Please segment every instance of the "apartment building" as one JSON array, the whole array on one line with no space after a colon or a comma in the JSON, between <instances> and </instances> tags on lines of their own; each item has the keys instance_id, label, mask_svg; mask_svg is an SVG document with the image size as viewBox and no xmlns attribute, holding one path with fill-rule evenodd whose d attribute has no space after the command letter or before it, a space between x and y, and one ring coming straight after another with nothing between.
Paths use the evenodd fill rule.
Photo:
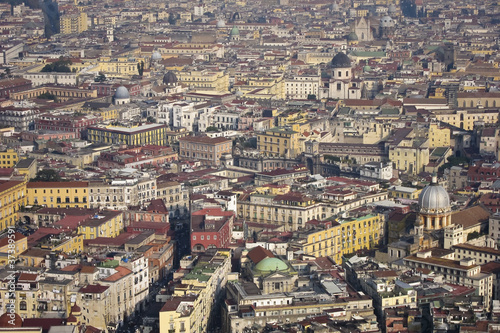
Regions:
<instances>
[{"instance_id":1,"label":"apartment building","mask_svg":"<svg viewBox=\"0 0 500 333\"><path fill-rule=\"evenodd\" d=\"M460 285L468 287L472 287L476 289L476 295L483 296L485 305L489 308L492 297L493 285L493 273L481 273L481 266L477 265L474 259L465 258L458 260L431 257L433 252L429 251L418 252L418 254L403 258L403 262L405 266L414 269L427 269L443 276L445 282Z\"/></svg>"},{"instance_id":2,"label":"apartment building","mask_svg":"<svg viewBox=\"0 0 500 333\"><path fill-rule=\"evenodd\" d=\"M112 238L118 236L122 232L124 227L123 211L102 211L89 218L86 219L78 225L78 233L83 235L84 239L94 239L100 237L105 237Z\"/></svg>"},{"instance_id":3,"label":"apartment building","mask_svg":"<svg viewBox=\"0 0 500 333\"><path fill-rule=\"evenodd\" d=\"M179 332L193 333L198 332L207 332L208 328L208 321L213 311L220 311L220 308L216 307L222 291L226 284L228 279L228 275L231 271L231 266L230 253L223 250L214 250L199 256L197 262L187 275L183 277L180 284L175 288L173 297L167 301L159 313L160 321L160 333Z\"/></svg>"},{"instance_id":4,"label":"apartment building","mask_svg":"<svg viewBox=\"0 0 500 333\"><path fill-rule=\"evenodd\" d=\"M74 12L60 15L59 24L60 22L60 34L77 34L85 31L88 29L87 20L87 14L83 11L81 12Z\"/></svg>"},{"instance_id":5,"label":"apartment building","mask_svg":"<svg viewBox=\"0 0 500 333\"><path fill-rule=\"evenodd\" d=\"M295 131L288 127L275 127L257 134L257 148L264 156L296 158L295 157L302 152L299 142L300 133Z\"/></svg>"},{"instance_id":6,"label":"apartment building","mask_svg":"<svg viewBox=\"0 0 500 333\"><path fill-rule=\"evenodd\" d=\"M167 126L164 124L146 124L132 127L110 126L92 126L88 127L88 139L93 143L116 144L124 144L130 146L151 145L166 146L166 132Z\"/></svg>"},{"instance_id":7,"label":"apartment building","mask_svg":"<svg viewBox=\"0 0 500 333\"><path fill-rule=\"evenodd\" d=\"M18 212L21 207L26 205L26 181L0 181L0 231L3 231L9 227L14 226L18 219Z\"/></svg>"},{"instance_id":8,"label":"apartment building","mask_svg":"<svg viewBox=\"0 0 500 333\"><path fill-rule=\"evenodd\" d=\"M26 188L27 195L26 200L26 205L39 205L51 208L70 207L76 207L87 208L88 204L88 182L84 181L56 182L34 182L32 181L27 183Z\"/></svg>"},{"instance_id":9,"label":"apartment building","mask_svg":"<svg viewBox=\"0 0 500 333\"><path fill-rule=\"evenodd\" d=\"M204 136L187 136L179 139L180 157L181 158L193 160L198 160L205 165L212 166L220 166L221 162L221 156L224 154L232 154L232 141L223 137L212 138Z\"/></svg>"},{"instance_id":10,"label":"apartment building","mask_svg":"<svg viewBox=\"0 0 500 333\"><path fill-rule=\"evenodd\" d=\"M281 195L257 194L243 194L238 201L238 218L244 218L248 221L273 225L283 225L286 231L296 231L299 227L303 227L306 222L312 219L324 219L329 217L334 214L323 210L323 203L316 202L313 198L300 193L289 192Z\"/></svg>"}]
</instances>

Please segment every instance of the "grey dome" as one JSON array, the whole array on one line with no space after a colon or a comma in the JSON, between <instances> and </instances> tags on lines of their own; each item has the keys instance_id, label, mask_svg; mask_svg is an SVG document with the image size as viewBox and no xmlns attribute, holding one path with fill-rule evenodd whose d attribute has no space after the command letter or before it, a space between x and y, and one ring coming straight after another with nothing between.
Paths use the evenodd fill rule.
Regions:
<instances>
[{"instance_id":1,"label":"grey dome","mask_svg":"<svg viewBox=\"0 0 500 333\"><path fill-rule=\"evenodd\" d=\"M123 86L121 86L117 88L115 93L114 96L115 99L129 99L130 97L130 96L129 92L127 88Z\"/></svg>"},{"instance_id":2,"label":"grey dome","mask_svg":"<svg viewBox=\"0 0 500 333\"><path fill-rule=\"evenodd\" d=\"M171 71L168 71L163 77L163 84L166 85L173 85L177 83L178 81L178 79L176 75Z\"/></svg>"},{"instance_id":3,"label":"grey dome","mask_svg":"<svg viewBox=\"0 0 500 333\"><path fill-rule=\"evenodd\" d=\"M224 28L226 27L225 22L223 19L219 19L221 20L217 21L216 26L218 28Z\"/></svg>"},{"instance_id":4,"label":"grey dome","mask_svg":"<svg viewBox=\"0 0 500 333\"><path fill-rule=\"evenodd\" d=\"M418 202L422 213L437 213L446 212L451 210L450 199L448 192L441 186L437 182L436 177L433 177L431 184L427 185L422 191L419 196Z\"/></svg>"},{"instance_id":5,"label":"grey dome","mask_svg":"<svg viewBox=\"0 0 500 333\"><path fill-rule=\"evenodd\" d=\"M152 55L151 59L154 60L161 60L162 58L161 54L159 53L161 52L156 51L152 53Z\"/></svg>"},{"instance_id":6,"label":"grey dome","mask_svg":"<svg viewBox=\"0 0 500 333\"><path fill-rule=\"evenodd\" d=\"M387 27L394 27L395 24L393 19L389 16L384 16L380 21L380 27L386 28Z\"/></svg>"},{"instance_id":7,"label":"grey dome","mask_svg":"<svg viewBox=\"0 0 500 333\"><path fill-rule=\"evenodd\" d=\"M388 12L391 13L395 13L397 10L396 6L392 3L391 3L388 8Z\"/></svg>"},{"instance_id":8,"label":"grey dome","mask_svg":"<svg viewBox=\"0 0 500 333\"><path fill-rule=\"evenodd\" d=\"M344 53L342 52L338 52L333 58L331 62L331 67L334 68L350 68L351 66L351 61L348 56Z\"/></svg>"},{"instance_id":9,"label":"grey dome","mask_svg":"<svg viewBox=\"0 0 500 333\"><path fill-rule=\"evenodd\" d=\"M337 3L333 3L332 7L332 11L336 12L339 11L339 5Z\"/></svg>"}]
</instances>

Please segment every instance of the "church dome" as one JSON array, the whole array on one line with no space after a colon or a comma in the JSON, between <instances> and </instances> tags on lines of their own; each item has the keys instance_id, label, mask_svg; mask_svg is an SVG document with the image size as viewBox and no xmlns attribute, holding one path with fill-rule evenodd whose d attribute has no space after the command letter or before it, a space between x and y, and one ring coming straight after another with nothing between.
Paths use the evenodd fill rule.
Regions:
<instances>
[{"instance_id":1,"label":"church dome","mask_svg":"<svg viewBox=\"0 0 500 333\"><path fill-rule=\"evenodd\" d=\"M121 86L117 88L115 93L114 96L115 99L129 99L130 97L130 96L129 92L127 88L123 86Z\"/></svg>"},{"instance_id":2,"label":"church dome","mask_svg":"<svg viewBox=\"0 0 500 333\"><path fill-rule=\"evenodd\" d=\"M11 314L7 313L5 313L0 316L0 328L5 328L22 327L23 321L21 317L16 313L13 314L15 318L11 318Z\"/></svg>"},{"instance_id":3,"label":"church dome","mask_svg":"<svg viewBox=\"0 0 500 333\"><path fill-rule=\"evenodd\" d=\"M394 5L393 3L389 5L388 10L389 13L395 13L397 10L396 5L395 7L395 3Z\"/></svg>"},{"instance_id":4,"label":"church dome","mask_svg":"<svg viewBox=\"0 0 500 333\"><path fill-rule=\"evenodd\" d=\"M174 85L176 84L178 80L176 75L171 71L168 71L163 77L163 84L166 85Z\"/></svg>"},{"instance_id":5,"label":"church dome","mask_svg":"<svg viewBox=\"0 0 500 333\"><path fill-rule=\"evenodd\" d=\"M289 268L287 264L278 258L269 257L262 260L255 266L255 270L260 272L263 273L269 273L277 271L287 271Z\"/></svg>"},{"instance_id":6,"label":"church dome","mask_svg":"<svg viewBox=\"0 0 500 333\"><path fill-rule=\"evenodd\" d=\"M343 52L339 52L332 58L331 65L332 68L350 68L351 66L351 61L348 56L344 53Z\"/></svg>"},{"instance_id":7,"label":"church dome","mask_svg":"<svg viewBox=\"0 0 500 333\"><path fill-rule=\"evenodd\" d=\"M366 64L363 68L363 72L368 72L372 70L371 66L367 65Z\"/></svg>"},{"instance_id":8,"label":"church dome","mask_svg":"<svg viewBox=\"0 0 500 333\"><path fill-rule=\"evenodd\" d=\"M157 60L161 60L162 58L161 54L159 53L161 52L156 51L152 53L152 57L150 58L154 61Z\"/></svg>"},{"instance_id":9,"label":"church dome","mask_svg":"<svg viewBox=\"0 0 500 333\"><path fill-rule=\"evenodd\" d=\"M218 28L224 28L226 27L225 22L223 19L221 19L217 21L216 26Z\"/></svg>"},{"instance_id":10,"label":"church dome","mask_svg":"<svg viewBox=\"0 0 500 333\"><path fill-rule=\"evenodd\" d=\"M438 213L447 212L451 210L450 199L448 192L441 186L437 182L437 177L433 176L432 179L431 184L427 185L422 191L419 196L418 202L419 204L421 213Z\"/></svg>"},{"instance_id":11,"label":"church dome","mask_svg":"<svg viewBox=\"0 0 500 333\"><path fill-rule=\"evenodd\" d=\"M230 31L230 35L232 36L236 36L240 34L239 31L239 30L235 25Z\"/></svg>"},{"instance_id":12,"label":"church dome","mask_svg":"<svg viewBox=\"0 0 500 333\"><path fill-rule=\"evenodd\" d=\"M385 16L381 18L380 23L380 27L385 28L395 27L394 26L395 24L393 19L389 16Z\"/></svg>"},{"instance_id":13,"label":"church dome","mask_svg":"<svg viewBox=\"0 0 500 333\"><path fill-rule=\"evenodd\" d=\"M332 11L337 12L339 11L339 5L337 3L333 3L332 7Z\"/></svg>"},{"instance_id":14,"label":"church dome","mask_svg":"<svg viewBox=\"0 0 500 333\"><path fill-rule=\"evenodd\" d=\"M356 33L354 32L352 32L347 36L347 40L350 41L358 41L358 37Z\"/></svg>"}]
</instances>

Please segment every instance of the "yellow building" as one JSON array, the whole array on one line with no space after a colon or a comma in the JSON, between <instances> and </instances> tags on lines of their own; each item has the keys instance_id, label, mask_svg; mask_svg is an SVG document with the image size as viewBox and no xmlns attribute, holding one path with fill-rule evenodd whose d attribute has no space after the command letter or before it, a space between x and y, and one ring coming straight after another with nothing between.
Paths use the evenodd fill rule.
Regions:
<instances>
[{"instance_id":1,"label":"yellow building","mask_svg":"<svg viewBox=\"0 0 500 333\"><path fill-rule=\"evenodd\" d=\"M389 148L389 158L391 162L393 162L395 169L397 169L413 175L418 174L424 171L424 167L429 163L429 149L421 142L412 139L408 140L403 140L398 146Z\"/></svg>"},{"instance_id":2,"label":"yellow building","mask_svg":"<svg viewBox=\"0 0 500 333\"><path fill-rule=\"evenodd\" d=\"M85 236L81 234L76 234L78 235L65 236L61 239L57 239L58 236L53 236L52 241L46 245L42 244L41 247L43 249L48 249L53 252L62 253L73 254L82 253L84 246L83 241Z\"/></svg>"},{"instance_id":3,"label":"yellow building","mask_svg":"<svg viewBox=\"0 0 500 333\"><path fill-rule=\"evenodd\" d=\"M25 205L26 181L4 181L0 183L0 231L4 231L8 226L14 226L18 218L18 212L21 207Z\"/></svg>"},{"instance_id":4,"label":"yellow building","mask_svg":"<svg viewBox=\"0 0 500 333\"><path fill-rule=\"evenodd\" d=\"M62 182L30 182L26 185L27 199L26 205L39 205L54 208L67 207L65 208L76 207L87 208L88 202L88 182L84 181L74 181L66 182L60 181Z\"/></svg>"},{"instance_id":5,"label":"yellow building","mask_svg":"<svg viewBox=\"0 0 500 333\"><path fill-rule=\"evenodd\" d=\"M498 122L498 111L494 110L488 110L481 109L477 110L460 110L448 112L434 112L437 120L454 126L466 130L474 130L474 122L482 122L486 124L494 124ZM500 101L495 104L500 106Z\"/></svg>"},{"instance_id":6,"label":"yellow building","mask_svg":"<svg viewBox=\"0 0 500 333\"><path fill-rule=\"evenodd\" d=\"M289 111L279 114L277 119L278 121L278 126L280 127L289 125L297 123L302 123L307 121L307 116L308 112L306 111L302 111L296 110L298 111Z\"/></svg>"},{"instance_id":7,"label":"yellow building","mask_svg":"<svg viewBox=\"0 0 500 333\"><path fill-rule=\"evenodd\" d=\"M328 256L334 259L337 264L342 264L342 253L340 228L340 224L334 222L334 226L321 230L317 230L307 233L307 235L301 243L301 250L306 254L318 257Z\"/></svg>"},{"instance_id":8,"label":"yellow building","mask_svg":"<svg viewBox=\"0 0 500 333\"><path fill-rule=\"evenodd\" d=\"M112 126L92 126L88 127L88 139L93 143L118 144L125 144L130 146L151 145L156 145L163 146L167 145L166 136L167 126L164 124L146 124L132 127Z\"/></svg>"},{"instance_id":9,"label":"yellow building","mask_svg":"<svg viewBox=\"0 0 500 333\"><path fill-rule=\"evenodd\" d=\"M136 56L132 54L125 54L127 55L113 56L106 56L100 57L98 61L99 71L109 76L129 77L133 75L137 75L139 74L137 66L138 63L145 62L145 67L148 62L146 59Z\"/></svg>"},{"instance_id":10,"label":"yellow building","mask_svg":"<svg viewBox=\"0 0 500 333\"><path fill-rule=\"evenodd\" d=\"M178 81L183 83L187 85L191 88L208 91L227 92L229 87L229 74L227 74L222 71L215 71L204 70L200 71L184 71L177 74Z\"/></svg>"},{"instance_id":11,"label":"yellow building","mask_svg":"<svg viewBox=\"0 0 500 333\"><path fill-rule=\"evenodd\" d=\"M357 251L363 249L372 249L378 246L384 235L384 227L385 225L383 216L378 214L370 214L356 218L344 219L338 219L337 222L340 223L341 237L340 244L340 251L343 255L355 253Z\"/></svg>"},{"instance_id":12,"label":"yellow building","mask_svg":"<svg viewBox=\"0 0 500 333\"><path fill-rule=\"evenodd\" d=\"M37 169L37 160L33 158L27 158L20 160L15 166L15 168L20 175L24 175L25 176L25 180L29 180L36 177Z\"/></svg>"},{"instance_id":13,"label":"yellow building","mask_svg":"<svg viewBox=\"0 0 500 333\"><path fill-rule=\"evenodd\" d=\"M0 264L4 265L9 262L9 253L11 258L13 257L17 259L21 253L28 249L27 237L19 233L16 232L12 234L6 232L0 240ZM9 245L9 239L11 243Z\"/></svg>"},{"instance_id":14,"label":"yellow building","mask_svg":"<svg viewBox=\"0 0 500 333\"><path fill-rule=\"evenodd\" d=\"M107 237L112 238L118 236L124 228L123 216L123 212L119 211L102 211L97 215L81 223L81 224L78 228L78 233L83 235L83 239L94 239L98 237Z\"/></svg>"},{"instance_id":15,"label":"yellow building","mask_svg":"<svg viewBox=\"0 0 500 333\"><path fill-rule=\"evenodd\" d=\"M19 156L17 152L12 149L7 149L6 151L0 152L0 168L13 168L19 160Z\"/></svg>"},{"instance_id":16,"label":"yellow building","mask_svg":"<svg viewBox=\"0 0 500 333\"><path fill-rule=\"evenodd\" d=\"M450 139L451 135L450 129L445 127L440 127L435 123L430 123L428 131L428 144L429 148L444 147L450 147L451 143Z\"/></svg>"},{"instance_id":17,"label":"yellow building","mask_svg":"<svg viewBox=\"0 0 500 333\"><path fill-rule=\"evenodd\" d=\"M88 29L87 22L87 14L84 12L78 12L74 13L62 14L60 17L60 34L67 34L80 33L85 31Z\"/></svg>"},{"instance_id":18,"label":"yellow building","mask_svg":"<svg viewBox=\"0 0 500 333\"><path fill-rule=\"evenodd\" d=\"M332 226L321 230L316 229L310 232L306 232L306 236L293 245L297 246L306 254L318 257L330 256L337 264L341 264L343 256L362 249L373 249L378 245L384 234L383 230L384 228L383 216L371 214L357 218L336 220L338 222L333 222Z\"/></svg>"},{"instance_id":19,"label":"yellow building","mask_svg":"<svg viewBox=\"0 0 500 333\"><path fill-rule=\"evenodd\" d=\"M257 134L257 148L264 156L294 158L301 153L299 142L300 133L285 127L275 127Z\"/></svg>"}]
</instances>

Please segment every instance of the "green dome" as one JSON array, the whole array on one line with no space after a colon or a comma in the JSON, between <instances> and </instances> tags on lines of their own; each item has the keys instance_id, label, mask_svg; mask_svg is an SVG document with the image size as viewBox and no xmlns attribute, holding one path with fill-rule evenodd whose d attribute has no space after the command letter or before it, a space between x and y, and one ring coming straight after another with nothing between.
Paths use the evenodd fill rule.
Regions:
<instances>
[{"instance_id":1,"label":"green dome","mask_svg":"<svg viewBox=\"0 0 500 333\"><path fill-rule=\"evenodd\" d=\"M239 30L235 25L230 31L230 35L232 36L239 35Z\"/></svg>"},{"instance_id":2,"label":"green dome","mask_svg":"<svg viewBox=\"0 0 500 333\"><path fill-rule=\"evenodd\" d=\"M347 36L347 40L350 41L358 41L358 37L356 33L354 32L352 32Z\"/></svg>"},{"instance_id":3,"label":"green dome","mask_svg":"<svg viewBox=\"0 0 500 333\"><path fill-rule=\"evenodd\" d=\"M367 65L363 67L363 72L366 72L371 71L371 66Z\"/></svg>"},{"instance_id":4,"label":"green dome","mask_svg":"<svg viewBox=\"0 0 500 333\"><path fill-rule=\"evenodd\" d=\"M281 260L277 258L266 258L262 260L255 266L255 270L264 273L268 272L281 271L286 271L289 269L287 264Z\"/></svg>"}]
</instances>

